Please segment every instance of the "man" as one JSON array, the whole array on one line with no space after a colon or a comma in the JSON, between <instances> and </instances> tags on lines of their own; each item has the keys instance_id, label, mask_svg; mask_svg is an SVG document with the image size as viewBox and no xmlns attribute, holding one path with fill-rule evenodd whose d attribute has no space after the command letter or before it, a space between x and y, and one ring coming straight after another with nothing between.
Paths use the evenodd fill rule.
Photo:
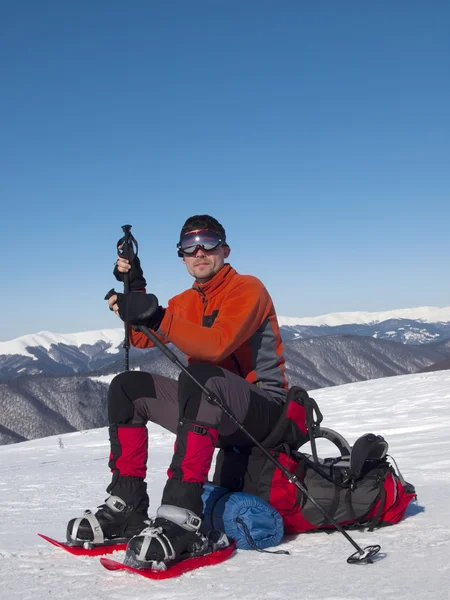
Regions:
<instances>
[{"instance_id":1,"label":"man","mask_svg":"<svg viewBox=\"0 0 450 600\"><path fill-rule=\"evenodd\" d=\"M255 277L238 274L226 261L230 254L224 227L210 215L196 215L186 220L180 234L178 254L195 280L191 288L171 299L164 310L154 295L145 293L145 280L137 257L130 262L124 257L118 257L115 275L120 280L127 271L130 275L130 295L114 294L108 300L110 309L123 318L126 312L130 324L145 325L186 354L189 372L203 385L218 396L234 415L258 441L264 440L279 419L288 391L280 334L273 303L263 284ZM145 481L148 445L146 422L152 421L177 434L175 449L161 503L151 527L130 542L137 556L146 561L179 559L197 539L202 513L202 493L216 446L245 450L251 448L251 441L217 406L207 401L199 388L185 373L181 373L177 382L163 376L137 371L129 371L116 376L111 383L108 397L111 451L109 466L112 471L112 480L106 491L111 494L95 515L89 514L69 522L68 539L87 539L97 543L116 538L129 538L141 532L146 525L149 502ZM130 342L136 347L147 348L153 345L143 333L130 328Z\"/></svg>"}]
</instances>

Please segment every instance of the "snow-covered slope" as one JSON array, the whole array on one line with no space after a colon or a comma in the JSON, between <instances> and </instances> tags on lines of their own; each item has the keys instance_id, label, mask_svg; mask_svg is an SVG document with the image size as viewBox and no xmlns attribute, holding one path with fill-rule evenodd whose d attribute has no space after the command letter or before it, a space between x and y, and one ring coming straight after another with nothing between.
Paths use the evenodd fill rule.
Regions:
<instances>
[{"instance_id":1,"label":"snow-covered slope","mask_svg":"<svg viewBox=\"0 0 450 600\"><path fill-rule=\"evenodd\" d=\"M350 312L332 313L314 317L305 317L301 318L291 317L278 317L279 325L294 326L292 325L331 326L338 326L348 324L374 324L393 319L405 319L430 323L450 322L450 307L437 307L427 306L425 307L409 308L378 312Z\"/></svg>"},{"instance_id":2,"label":"snow-covered slope","mask_svg":"<svg viewBox=\"0 0 450 600\"><path fill-rule=\"evenodd\" d=\"M94 509L106 497L105 488L109 480L107 464L109 448L107 429L85 431L0 447L0 492L2 511L0 531L0 588L8 600L43 600L49 598L64 600L149 600L173 599L196 600L200 598L258 600L265 598L276 600L350 600L447 599L450 576L450 435L450 372L445 371L382 379L319 390L311 394L318 402L325 417L324 425L338 430L352 442L360 435L372 431L385 436L404 476L416 486L418 503L411 506L405 519L398 525L373 532L351 532L359 544L380 543L385 557L374 564L362 567L347 565L346 559L353 549L339 533L303 535L285 541L281 547L290 551L290 556L241 551L224 564L203 569L166 582L152 582L124 573L113 574L104 570L97 559L72 557L46 544L36 535L39 531L63 539L67 521L87 508ZM173 447L173 435L150 424L149 474L147 478L153 512L158 505ZM321 451L330 456L330 446Z\"/></svg>"}]
</instances>

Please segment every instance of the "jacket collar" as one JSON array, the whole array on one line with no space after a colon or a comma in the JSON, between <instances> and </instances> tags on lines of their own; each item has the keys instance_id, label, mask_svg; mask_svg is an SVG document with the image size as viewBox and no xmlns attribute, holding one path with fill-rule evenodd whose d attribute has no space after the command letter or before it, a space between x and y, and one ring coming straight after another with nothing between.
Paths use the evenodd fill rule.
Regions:
<instances>
[{"instance_id":1,"label":"jacket collar","mask_svg":"<svg viewBox=\"0 0 450 600\"><path fill-rule=\"evenodd\" d=\"M204 283L195 282L192 287L201 294L209 298L212 298L221 292L236 273L235 269L231 267L230 263L225 263L223 267L216 273L212 279Z\"/></svg>"}]
</instances>

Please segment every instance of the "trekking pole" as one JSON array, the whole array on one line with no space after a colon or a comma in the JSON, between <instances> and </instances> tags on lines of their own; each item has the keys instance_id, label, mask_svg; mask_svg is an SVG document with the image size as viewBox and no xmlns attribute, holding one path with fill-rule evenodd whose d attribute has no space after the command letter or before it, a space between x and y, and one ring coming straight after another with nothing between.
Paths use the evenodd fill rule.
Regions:
<instances>
[{"instance_id":1,"label":"trekking pole","mask_svg":"<svg viewBox=\"0 0 450 600\"><path fill-rule=\"evenodd\" d=\"M132 253L134 252L133 245L134 238L131 234L131 225L123 225L122 229L124 233L124 237L118 242L118 253L125 258L132 260ZM129 326L127 308L126 309L124 323L125 335L123 345L125 352L125 371L129 371L129 354L130 350L129 331ZM124 273L124 294L127 295L130 291L130 279L129 272Z\"/></svg>"},{"instance_id":2,"label":"trekking pole","mask_svg":"<svg viewBox=\"0 0 450 600\"><path fill-rule=\"evenodd\" d=\"M373 563L372 559L382 548L378 545L370 545L362 549L343 528L315 499L302 484L295 474L292 473L277 460L244 426L221 401L216 395L202 385L189 371L172 351L156 336L154 332L147 327L143 326L137 326L136 329L144 333L162 353L181 369L201 390L205 395L209 402L217 405L223 412L253 443L258 449L280 469L287 478L289 482L294 484L338 531L343 535L356 550L346 561L350 564L369 564Z\"/></svg>"}]
</instances>

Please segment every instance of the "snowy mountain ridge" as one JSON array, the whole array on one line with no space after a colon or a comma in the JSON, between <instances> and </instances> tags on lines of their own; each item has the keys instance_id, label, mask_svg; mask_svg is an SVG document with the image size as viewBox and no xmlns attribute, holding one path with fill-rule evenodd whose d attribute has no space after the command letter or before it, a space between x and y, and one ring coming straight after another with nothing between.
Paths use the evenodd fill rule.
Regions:
<instances>
[{"instance_id":1,"label":"snowy mountain ridge","mask_svg":"<svg viewBox=\"0 0 450 600\"><path fill-rule=\"evenodd\" d=\"M425 323L450 323L450 307L428 307L410 308L379 312L348 312L334 313L313 317L301 317L303 318L279 316L278 321L281 327L292 327L298 325L314 327L339 327L343 325L373 325L386 321L404 319ZM108 353L116 353L118 346L122 343L124 335L123 327L102 330L96 330L73 333L62 334L45 331L26 335L7 341L0 342L0 355L23 355L36 360L35 356L29 352L28 348L41 347L48 351L52 345L62 344L77 347L93 345L99 342L104 342L109 345Z\"/></svg>"},{"instance_id":2,"label":"snowy mountain ridge","mask_svg":"<svg viewBox=\"0 0 450 600\"><path fill-rule=\"evenodd\" d=\"M64 334L54 333L47 331L43 331L33 334L28 334L9 341L0 342L0 355L8 354L28 356L37 361L37 357L30 353L26 348L41 347L48 351L52 345L62 344L79 348L85 345L90 346L102 341L110 345L109 352L113 353L117 352L116 347L123 341L124 335L124 328L113 328L115 329L98 330Z\"/></svg>"},{"instance_id":3,"label":"snowy mountain ridge","mask_svg":"<svg viewBox=\"0 0 450 600\"><path fill-rule=\"evenodd\" d=\"M328 326L333 327L342 325L359 324L371 325L394 319L405 319L429 323L446 323L450 322L450 307L440 307L427 306L423 307L400 309L378 312L343 312L331 313L314 317L304 317L300 318L279 316L278 319L280 326L293 326L297 325L320 326Z\"/></svg>"}]
</instances>

